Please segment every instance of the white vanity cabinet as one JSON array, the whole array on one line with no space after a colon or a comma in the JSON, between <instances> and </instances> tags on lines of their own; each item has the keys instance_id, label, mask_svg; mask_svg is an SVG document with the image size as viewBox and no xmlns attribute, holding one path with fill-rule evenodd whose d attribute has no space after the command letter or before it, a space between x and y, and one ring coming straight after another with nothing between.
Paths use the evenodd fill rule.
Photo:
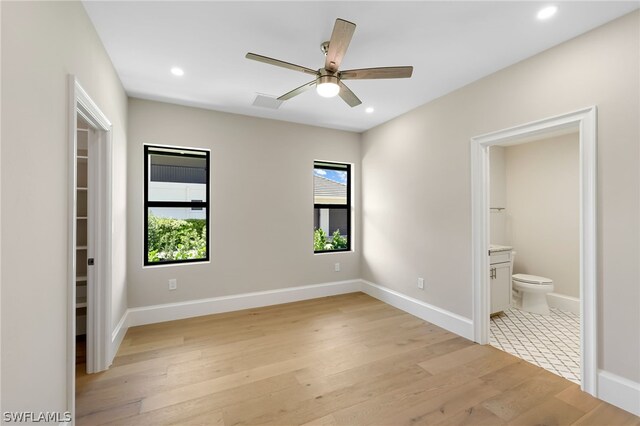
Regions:
<instances>
[{"instance_id":1,"label":"white vanity cabinet","mask_svg":"<svg viewBox=\"0 0 640 426\"><path fill-rule=\"evenodd\" d=\"M511 305L511 301L512 291L511 287L512 273L512 252L510 248L509 249L493 250L489 251L490 266L489 270L490 274L490 312L492 315L507 310Z\"/></svg>"}]
</instances>

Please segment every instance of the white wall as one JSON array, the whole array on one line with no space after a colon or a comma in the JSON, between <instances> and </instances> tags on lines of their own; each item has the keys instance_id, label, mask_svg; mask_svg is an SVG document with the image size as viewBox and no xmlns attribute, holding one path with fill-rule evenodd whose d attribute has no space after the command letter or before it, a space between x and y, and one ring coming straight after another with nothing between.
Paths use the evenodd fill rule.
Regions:
<instances>
[{"instance_id":1,"label":"white wall","mask_svg":"<svg viewBox=\"0 0 640 426\"><path fill-rule=\"evenodd\" d=\"M636 382L640 382L640 336L638 329L640 318L640 153L638 117L640 113L640 14L635 12L471 84L364 133L362 150L363 236L363 278L469 318L472 314L470 176L470 138L479 135L594 105L598 106L598 304L599 368ZM426 277L425 291L416 288L417 276Z\"/></svg>"},{"instance_id":2,"label":"white wall","mask_svg":"<svg viewBox=\"0 0 640 426\"><path fill-rule=\"evenodd\" d=\"M548 277L554 281L554 293L580 298L579 225L579 137L577 133L566 135L504 148L505 156L506 197L508 217L506 231L508 245L512 245L517 253L514 265L514 273L523 273Z\"/></svg>"},{"instance_id":3,"label":"white wall","mask_svg":"<svg viewBox=\"0 0 640 426\"><path fill-rule=\"evenodd\" d=\"M360 189L360 134L230 114L131 98L129 102L128 165L128 260L129 306L135 307L327 282L360 278L359 199L355 200L355 252L313 255L313 160L329 160L354 163L353 175L356 197ZM211 263L143 267L143 147L145 143L211 149ZM169 278L178 278L178 290L168 292ZM334 272L334 262L341 262L341 272Z\"/></svg>"},{"instance_id":4,"label":"white wall","mask_svg":"<svg viewBox=\"0 0 640 426\"><path fill-rule=\"evenodd\" d=\"M16 411L64 411L67 407L66 394L67 284L68 189L68 73L74 74L114 126L113 178L113 315L115 324L126 309L125 269L126 201L126 140L127 110L126 95L105 51L80 2L2 2L1 44L2 80L2 107L1 210L2 342L2 409ZM21 185L15 184L18 175Z\"/></svg>"}]
</instances>

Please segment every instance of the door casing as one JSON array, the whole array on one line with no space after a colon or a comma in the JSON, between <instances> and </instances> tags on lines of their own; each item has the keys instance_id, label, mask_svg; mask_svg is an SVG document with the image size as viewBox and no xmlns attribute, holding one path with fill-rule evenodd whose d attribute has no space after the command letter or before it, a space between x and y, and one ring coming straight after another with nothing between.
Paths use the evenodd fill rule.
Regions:
<instances>
[{"instance_id":1,"label":"door casing","mask_svg":"<svg viewBox=\"0 0 640 426\"><path fill-rule=\"evenodd\" d=\"M597 208L596 204L597 164L597 108L593 106L580 110L544 119L471 138L470 144L471 156L472 251L473 313L474 341L481 344L487 344L489 336L489 267L488 263L489 231L489 147L497 145L512 145L533 137L574 127L579 131L580 161L580 329L581 355L581 389L597 397Z\"/></svg>"},{"instance_id":2,"label":"door casing","mask_svg":"<svg viewBox=\"0 0 640 426\"><path fill-rule=\"evenodd\" d=\"M88 199L88 213L91 217L88 231L90 235L88 257L95 258L95 265L87 268L87 372L91 373L106 370L112 362L111 345L111 320L112 222L111 218L112 194L112 124L84 90L74 75L68 75L68 94L69 171L68 230L68 270L67 367L67 406L72 418L75 418L75 407L76 307L76 270L77 194L76 189L77 181L77 119L80 115L91 127L89 142L90 157L88 166L90 187Z\"/></svg>"}]
</instances>

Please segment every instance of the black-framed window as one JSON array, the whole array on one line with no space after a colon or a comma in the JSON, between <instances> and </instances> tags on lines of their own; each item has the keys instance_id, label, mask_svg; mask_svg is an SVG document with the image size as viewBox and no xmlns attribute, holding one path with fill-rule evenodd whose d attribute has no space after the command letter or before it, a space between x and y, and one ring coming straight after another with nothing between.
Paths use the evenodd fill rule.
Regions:
<instances>
[{"instance_id":1,"label":"black-framed window","mask_svg":"<svg viewBox=\"0 0 640 426\"><path fill-rule=\"evenodd\" d=\"M351 250L351 168L349 164L315 161L313 174L314 182L314 253L320 253L346 251Z\"/></svg>"},{"instance_id":2,"label":"black-framed window","mask_svg":"<svg viewBox=\"0 0 640 426\"><path fill-rule=\"evenodd\" d=\"M208 261L209 255L210 155L209 151L197 149L144 145L144 265L156 265Z\"/></svg>"}]
</instances>

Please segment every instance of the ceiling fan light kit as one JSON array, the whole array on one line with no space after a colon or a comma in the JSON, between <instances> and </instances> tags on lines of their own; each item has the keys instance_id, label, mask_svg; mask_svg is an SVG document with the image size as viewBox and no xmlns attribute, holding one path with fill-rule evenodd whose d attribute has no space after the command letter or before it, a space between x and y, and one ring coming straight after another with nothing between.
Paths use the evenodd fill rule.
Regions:
<instances>
[{"instance_id":1,"label":"ceiling fan light kit","mask_svg":"<svg viewBox=\"0 0 640 426\"><path fill-rule=\"evenodd\" d=\"M319 77L316 81L316 90L319 95L327 98L334 97L338 94L340 90L339 81L337 77L332 75L325 75Z\"/></svg>"},{"instance_id":2,"label":"ceiling fan light kit","mask_svg":"<svg viewBox=\"0 0 640 426\"><path fill-rule=\"evenodd\" d=\"M324 67L316 71L309 68L253 53L247 53L245 58L305 73L315 75L315 79L277 98L282 101L290 99L314 87L319 95L327 98L339 95L351 108L363 103L341 80L408 78L412 76L413 66L370 68L339 71L339 67L353 36L356 27L354 23L338 18L335 23L330 41L321 44L321 51L326 55Z\"/></svg>"}]
</instances>

